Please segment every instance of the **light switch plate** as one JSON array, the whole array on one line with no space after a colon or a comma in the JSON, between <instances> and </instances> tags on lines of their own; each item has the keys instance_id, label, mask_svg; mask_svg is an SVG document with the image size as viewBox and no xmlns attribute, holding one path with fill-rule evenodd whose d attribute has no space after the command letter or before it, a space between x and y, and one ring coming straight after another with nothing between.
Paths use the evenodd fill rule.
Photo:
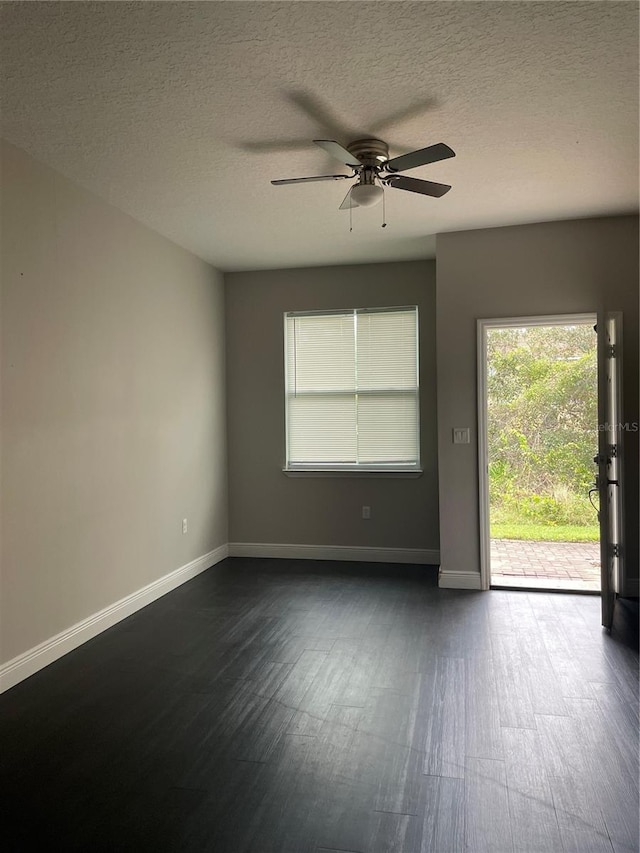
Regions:
<instances>
[{"instance_id":1,"label":"light switch plate","mask_svg":"<svg viewBox=\"0 0 640 853\"><path fill-rule=\"evenodd\" d=\"M453 444L470 444L470 428L453 428Z\"/></svg>"}]
</instances>

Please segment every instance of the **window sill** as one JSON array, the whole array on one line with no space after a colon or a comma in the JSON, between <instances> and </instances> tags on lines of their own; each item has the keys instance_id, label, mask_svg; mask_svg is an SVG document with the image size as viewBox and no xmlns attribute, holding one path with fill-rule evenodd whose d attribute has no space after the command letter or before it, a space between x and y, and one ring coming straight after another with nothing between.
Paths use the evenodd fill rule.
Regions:
<instances>
[{"instance_id":1,"label":"window sill","mask_svg":"<svg viewBox=\"0 0 640 853\"><path fill-rule=\"evenodd\" d=\"M371 468L364 469L344 468L283 468L282 470L286 477L301 478L320 478L327 477L348 478L352 477L359 478L417 478L421 477L423 473L423 469L397 469L383 468L379 469Z\"/></svg>"}]
</instances>

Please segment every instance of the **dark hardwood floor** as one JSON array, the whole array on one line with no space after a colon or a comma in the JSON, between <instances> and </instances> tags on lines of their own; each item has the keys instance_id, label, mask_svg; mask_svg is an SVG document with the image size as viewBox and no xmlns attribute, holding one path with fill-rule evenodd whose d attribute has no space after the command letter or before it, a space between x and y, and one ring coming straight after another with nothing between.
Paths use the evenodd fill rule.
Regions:
<instances>
[{"instance_id":1,"label":"dark hardwood floor","mask_svg":"<svg viewBox=\"0 0 640 853\"><path fill-rule=\"evenodd\" d=\"M213 851L217 853L332 853L339 850L366 853L517 853L627 853L638 850L638 652L599 628L599 598L541 593L438 590L432 568L289 561L229 559L109 630L0 697L2 784L2 846L5 851Z\"/></svg>"}]
</instances>

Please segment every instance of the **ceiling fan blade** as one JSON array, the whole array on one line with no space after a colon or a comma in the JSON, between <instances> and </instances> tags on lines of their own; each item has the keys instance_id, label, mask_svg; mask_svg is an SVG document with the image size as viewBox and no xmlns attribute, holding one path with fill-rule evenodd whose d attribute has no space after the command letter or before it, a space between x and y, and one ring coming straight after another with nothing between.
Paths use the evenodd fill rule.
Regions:
<instances>
[{"instance_id":1,"label":"ceiling fan blade","mask_svg":"<svg viewBox=\"0 0 640 853\"><path fill-rule=\"evenodd\" d=\"M346 210L360 206L356 201L351 198L352 191L353 187L352 186L347 193L343 201L339 207L339 210Z\"/></svg>"},{"instance_id":2,"label":"ceiling fan blade","mask_svg":"<svg viewBox=\"0 0 640 853\"><path fill-rule=\"evenodd\" d=\"M271 184L276 185L282 185L299 183L346 179L354 176L350 175L338 174L340 175L330 175L314 176L297 178L273 180L272 179Z\"/></svg>"},{"instance_id":3,"label":"ceiling fan blade","mask_svg":"<svg viewBox=\"0 0 640 853\"><path fill-rule=\"evenodd\" d=\"M433 197L439 198L448 192L452 186L409 177L401 175L392 175L383 180L393 187Z\"/></svg>"},{"instance_id":4,"label":"ceiling fan blade","mask_svg":"<svg viewBox=\"0 0 640 853\"><path fill-rule=\"evenodd\" d=\"M345 148L337 142L332 140L313 140L315 144L323 148L326 152L339 161L350 166L362 166L361 162Z\"/></svg>"},{"instance_id":5,"label":"ceiling fan blade","mask_svg":"<svg viewBox=\"0 0 640 853\"><path fill-rule=\"evenodd\" d=\"M416 151L397 157L391 159L384 164L385 168L393 172L399 172L436 162L456 156L454 151L447 145L443 143L438 143Z\"/></svg>"}]
</instances>

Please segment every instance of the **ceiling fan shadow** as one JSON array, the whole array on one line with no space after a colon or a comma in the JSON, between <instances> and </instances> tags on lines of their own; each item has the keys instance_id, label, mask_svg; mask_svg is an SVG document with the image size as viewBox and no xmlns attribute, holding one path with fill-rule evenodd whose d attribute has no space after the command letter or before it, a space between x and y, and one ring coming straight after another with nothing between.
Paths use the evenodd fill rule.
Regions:
<instances>
[{"instance_id":1,"label":"ceiling fan shadow","mask_svg":"<svg viewBox=\"0 0 640 853\"><path fill-rule=\"evenodd\" d=\"M287 98L315 121L320 129L342 140L347 141L352 138L356 138L364 133L361 129L346 125L329 106L324 103L321 98L312 93L301 90L290 90L285 93Z\"/></svg>"},{"instance_id":2,"label":"ceiling fan shadow","mask_svg":"<svg viewBox=\"0 0 640 853\"><path fill-rule=\"evenodd\" d=\"M382 132L402 122L418 117L427 112L437 109L440 105L439 101L434 98L429 98L414 103L402 109L397 110L370 126L369 131L375 133Z\"/></svg>"},{"instance_id":3,"label":"ceiling fan shadow","mask_svg":"<svg viewBox=\"0 0 640 853\"><path fill-rule=\"evenodd\" d=\"M273 153L291 151L298 151L309 150L310 146L309 138L301 141L291 140L272 140L241 142L236 143L243 150L255 153Z\"/></svg>"},{"instance_id":4,"label":"ceiling fan shadow","mask_svg":"<svg viewBox=\"0 0 640 853\"><path fill-rule=\"evenodd\" d=\"M440 106L436 98L427 98L397 110L368 126L347 125L321 97L309 91L299 89L283 90L284 97L313 120L317 128L317 132L336 139L342 144L347 145L359 138L367 138L403 122L417 117ZM310 139L297 140L273 139L274 140L246 141L237 143L241 149L255 154L301 151L310 150ZM391 148L395 156L412 152L414 148L391 144Z\"/></svg>"}]
</instances>

